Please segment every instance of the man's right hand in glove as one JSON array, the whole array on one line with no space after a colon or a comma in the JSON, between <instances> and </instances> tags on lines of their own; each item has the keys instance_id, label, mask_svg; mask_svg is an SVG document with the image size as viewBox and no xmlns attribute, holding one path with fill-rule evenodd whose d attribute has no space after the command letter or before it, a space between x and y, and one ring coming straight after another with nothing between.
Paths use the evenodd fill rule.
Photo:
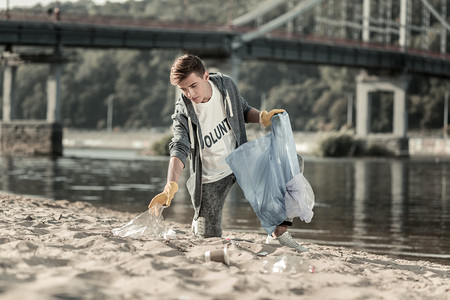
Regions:
<instances>
[{"instance_id":1,"label":"man's right hand in glove","mask_svg":"<svg viewBox=\"0 0 450 300\"><path fill-rule=\"evenodd\" d=\"M154 206L158 204L164 206L170 206L171 202L174 197L174 196L178 189L178 183L174 181L169 181L164 188L163 192L155 196L151 201L148 207L150 212L158 216L158 212L156 207Z\"/></svg>"},{"instance_id":2,"label":"man's right hand in glove","mask_svg":"<svg viewBox=\"0 0 450 300\"><path fill-rule=\"evenodd\" d=\"M286 110L282 109L274 109L269 112L268 112L265 110L261 111L259 117L259 122L262 126L267 127L267 126L271 125L271 119L275 114L282 113Z\"/></svg>"}]
</instances>

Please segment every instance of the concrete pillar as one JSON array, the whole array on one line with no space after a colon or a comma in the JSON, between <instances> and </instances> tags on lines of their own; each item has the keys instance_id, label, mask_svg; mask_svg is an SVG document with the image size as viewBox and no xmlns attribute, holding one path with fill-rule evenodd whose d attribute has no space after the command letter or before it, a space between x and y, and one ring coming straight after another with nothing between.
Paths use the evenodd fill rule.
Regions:
<instances>
[{"instance_id":1,"label":"concrete pillar","mask_svg":"<svg viewBox=\"0 0 450 300\"><path fill-rule=\"evenodd\" d=\"M50 69L49 76L47 80L47 121L51 123L61 123L61 114L60 91L60 80L62 69L62 65L58 63L50 64Z\"/></svg>"},{"instance_id":2,"label":"concrete pillar","mask_svg":"<svg viewBox=\"0 0 450 300\"><path fill-rule=\"evenodd\" d=\"M15 118L14 105L15 85L17 69L17 66L10 66L6 65L4 70L3 87L3 122L9 122Z\"/></svg>"},{"instance_id":3,"label":"concrete pillar","mask_svg":"<svg viewBox=\"0 0 450 300\"><path fill-rule=\"evenodd\" d=\"M363 27L362 38L363 42L369 42L370 40L370 0L364 0L363 5Z\"/></svg>"},{"instance_id":4,"label":"concrete pillar","mask_svg":"<svg viewBox=\"0 0 450 300\"><path fill-rule=\"evenodd\" d=\"M406 137L408 128L407 101L408 75L404 74L389 77L371 76L365 72L361 72L356 79L356 95L357 99L356 114L356 134L363 137L368 135L370 133L371 117L371 109L370 92L384 91L393 92L394 98L393 134L398 137Z\"/></svg>"},{"instance_id":5,"label":"concrete pillar","mask_svg":"<svg viewBox=\"0 0 450 300\"><path fill-rule=\"evenodd\" d=\"M408 33L407 26L407 19L408 1L406 0L400 0L400 18L399 39L399 45L403 51L406 51L407 45L407 31Z\"/></svg>"},{"instance_id":6,"label":"concrete pillar","mask_svg":"<svg viewBox=\"0 0 450 300\"><path fill-rule=\"evenodd\" d=\"M393 128L393 132L395 136L402 137L406 137L407 135L408 124L407 103L407 82L408 80L406 75L401 75L396 81L395 85L394 94L394 105Z\"/></svg>"},{"instance_id":7,"label":"concrete pillar","mask_svg":"<svg viewBox=\"0 0 450 300\"><path fill-rule=\"evenodd\" d=\"M369 86L364 82L365 78L365 72L357 76L356 93L356 136L367 136L370 132L371 128L371 104L369 91Z\"/></svg>"}]
</instances>

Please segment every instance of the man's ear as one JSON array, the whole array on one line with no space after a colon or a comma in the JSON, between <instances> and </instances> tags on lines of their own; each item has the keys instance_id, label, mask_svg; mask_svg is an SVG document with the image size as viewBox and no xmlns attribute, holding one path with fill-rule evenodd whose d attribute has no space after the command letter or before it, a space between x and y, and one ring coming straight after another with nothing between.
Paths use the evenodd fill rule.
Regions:
<instances>
[{"instance_id":1,"label":"man's ear","mask_svg":"<svg viewBox=\"0 0 450 300\"><path fill-rule=\"evenodd\" d=\"M209 75L208 71L205 71L204 75L203 76L204 81L205 80L209 80Z\"/></svg>"}]
</instances>

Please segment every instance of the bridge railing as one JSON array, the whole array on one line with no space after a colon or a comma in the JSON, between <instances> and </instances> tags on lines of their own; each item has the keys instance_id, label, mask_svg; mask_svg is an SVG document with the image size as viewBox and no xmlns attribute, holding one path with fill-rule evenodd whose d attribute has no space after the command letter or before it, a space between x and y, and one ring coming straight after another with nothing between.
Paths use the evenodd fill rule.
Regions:
<instances>
[{"instance_id":1,"label":"bridge railing","mask_svg":"<svg viewBox=\"0 0 450 300\"><path fill-rule=\"evenodd\" d=\"M41 12L16 12L14 11L10 12L8 18L5 11L0 11L0 20L25 21L29 22L70 23L95 25L116 26L150 27L157 28L165 28L197 30L210 30L221 31L228 30L227 26L223 24L201 24L190 22L171 22L158 20L154 20L142 18L133 18L116 16L102 15L95 15L95 16L77 13L64 13L59 17L60 19L56 20L53 14L49 14L45 11Z\"/></svg>"}]
</instances>

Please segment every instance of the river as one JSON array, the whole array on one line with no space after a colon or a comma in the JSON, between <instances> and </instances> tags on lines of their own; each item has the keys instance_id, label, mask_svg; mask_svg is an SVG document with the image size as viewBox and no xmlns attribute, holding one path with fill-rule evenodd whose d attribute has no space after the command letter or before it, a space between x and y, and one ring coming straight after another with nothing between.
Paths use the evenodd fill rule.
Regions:
<instances>
[{"instance_id":1,"label":"river","mask_svg":"<svg viewBox=\"0 0 450 300\"><path fill-rule=\"evenodd\" d=\"M313 220L307 224L296 219L290 231L295 238L316 243L348 247L405 258L431 260L450 264L450 160L433 159L341 158L337 159L305 157L305 176L309 181L315 193L316 201ZM2 157L0 162L1 170L1 190L17 194L39 196L52 199L66 199L70 201L87 201L95 205L136 214L145 210L152 196L161 191L165 183L168 157L140 156L133 150L65 149L63 157L57 159L16 157ZM231 191L224 208L223 219L223 229L264 233L254 212L236 183ZM187 169L181 177L180 188L170 208L164 211L166 219L190 223L193 215L190 199L184 184L188 175Z\"/></svg>"}]
</instances>

